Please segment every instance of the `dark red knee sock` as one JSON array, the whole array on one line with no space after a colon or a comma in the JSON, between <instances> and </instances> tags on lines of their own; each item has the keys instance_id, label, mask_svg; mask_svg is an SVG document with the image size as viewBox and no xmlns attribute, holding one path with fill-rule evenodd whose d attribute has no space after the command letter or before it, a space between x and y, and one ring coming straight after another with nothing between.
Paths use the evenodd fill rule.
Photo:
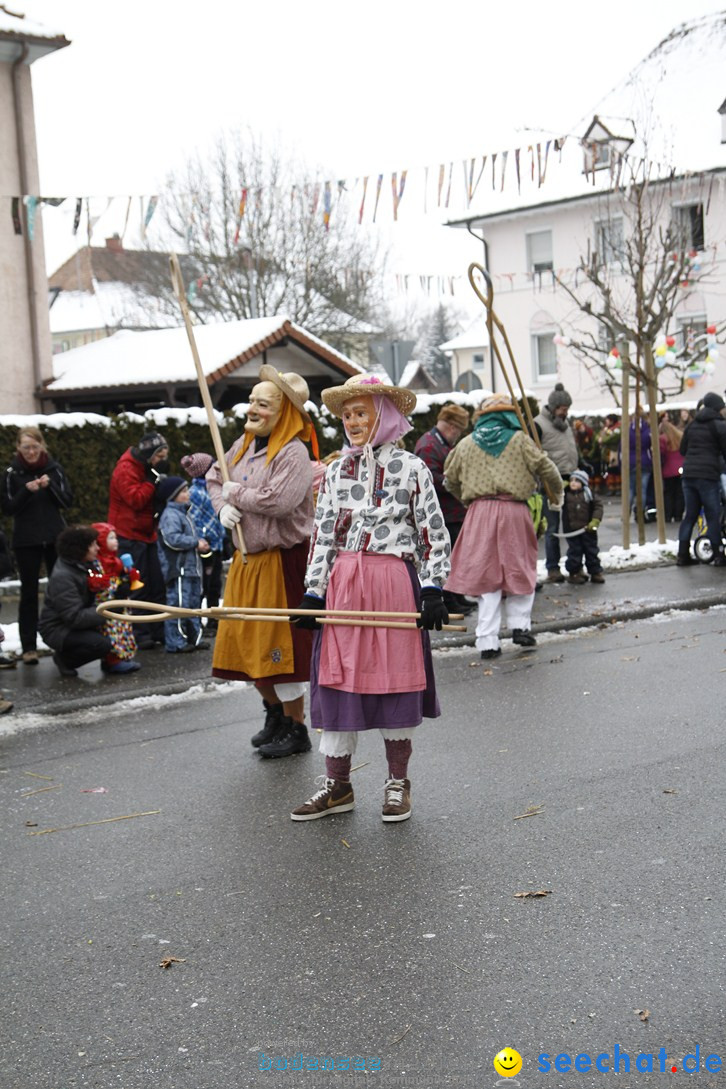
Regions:
<instances>
[{"instance_id":1,"label":"dark red knee sock","mask_svg":"<svg viewBox=\"0 0 726 1089\"><path fill-rule=\"evenodd\" d=\"M390 778L399 779L403 779L407 778L408 764L412 751L412 743L410 739L398 740L385 738L385 744L386 756L388 764Z\"/></svg>"},{"instance_id":2,"label":"dark red knee sock","mask_svg":"<svg viewBox=\"0 0 726 1089\"><path fill-rule=\"evenodd\" d=\"M326 774L329 778L342 782L350 782L351 754L340 756L325 756Z\"/></svg>"}]
</instances>

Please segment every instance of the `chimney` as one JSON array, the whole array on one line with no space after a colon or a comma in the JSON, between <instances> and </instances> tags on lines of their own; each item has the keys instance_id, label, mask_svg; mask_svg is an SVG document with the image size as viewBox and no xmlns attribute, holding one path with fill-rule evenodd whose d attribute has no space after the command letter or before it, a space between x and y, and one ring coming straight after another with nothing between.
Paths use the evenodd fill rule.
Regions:
<instances>
[{"instance_id":1,"label":"chimney","mask_svg":"<svg viewBox=\"0 0 726 1089\"><path fill-rule=\"evenodd\" d=\"M123 243L117 232L111 237L106 239L106 247L110 250L117 253L123 252Z\"/></svg>"}]
</instances>

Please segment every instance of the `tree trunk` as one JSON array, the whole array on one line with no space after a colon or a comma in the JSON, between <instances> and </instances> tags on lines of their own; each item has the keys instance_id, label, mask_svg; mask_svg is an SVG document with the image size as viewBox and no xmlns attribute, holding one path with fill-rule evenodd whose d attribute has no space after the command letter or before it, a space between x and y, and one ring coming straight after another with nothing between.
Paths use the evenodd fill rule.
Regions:
<instances>
[{"instance_id":1,"label":"tree trunk","mask_svg":"<svg viewBox=\"0 0 726 1089\"><path fill-rule=\"evenodd\" d=\"M627 347L623 346L621 350L622 368L622 400L621 423L621 512L623 548L627 550L630 546L630 481L629 446L630 412L629 391L630 377L629 357Z\"/></svg>"},{"instance_id":2,"label":"tree trunk","mask_svg":"<svg viewBox=\"0 0 726 1089\"><path fill-rule=\"evenodd\" d=\"M649 407L649 417L651 432L651 443L654 489L654 494L657 516L658 538L660 544L666 544L666 536L664 512L664 506L663 483L656 402L657 396L657 384L651 343L647 343L644 349L645 365L647 380Z\"/></svg>"}]
</instances>

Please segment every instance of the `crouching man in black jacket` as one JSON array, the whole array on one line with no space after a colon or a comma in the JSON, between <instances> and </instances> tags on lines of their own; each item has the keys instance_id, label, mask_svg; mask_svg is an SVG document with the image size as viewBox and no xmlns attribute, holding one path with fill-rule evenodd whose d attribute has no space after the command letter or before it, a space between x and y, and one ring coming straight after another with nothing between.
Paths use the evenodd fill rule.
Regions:
<instances>
[{"instance_id":1,"label":"crouching man in black jacket","mask_svg":"<svg viewBox=\"0 0 726 1089\"><path fill-rule=\"evenodd\" d=\"M56 541L57 560L49 580L39 624L39 630L44 640L54 651L53 660L63 677L77 676L76 667L97 659L103 660L112 649L112 641L100 632L105 620L96 610L94 593L89 584L89 577L98 553L97 531L89 526L73 526L62 531Z\"/></svg>"},{"instance_id":2,"label":"crouching man in black jacket","mask_svg":"<svg viewBox=\"0 0 726 1089\"><path fill-rule=\"evenodd\" d=\"M684 566L697 562L690 555L690 538L702 506L706 517L708 536L712 546L715 566L726 566L721 536L720 517L720 476L723 471L722 459L726 458L726 422L723 418L725 403L721 396L713 391L705 395L693 421L686 427L679 450L684 457L682 474L685 509L679 531L678 566Z\"/></svg>"}]
</instances>

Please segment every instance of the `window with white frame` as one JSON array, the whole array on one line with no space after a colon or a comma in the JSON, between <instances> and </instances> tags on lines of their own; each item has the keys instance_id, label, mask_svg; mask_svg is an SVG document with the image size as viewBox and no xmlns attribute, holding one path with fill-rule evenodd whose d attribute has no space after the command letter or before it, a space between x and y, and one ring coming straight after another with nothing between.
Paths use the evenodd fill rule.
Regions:
<instances>
[{"instance_id":1,"label":"window with white frame","mask_svg":"<svg viewBox=\"0 0 726 1089\"><path fill-rule=\"evenodd\" d=\"M534 275L553 270L552 230L541 230L527 233L526 238L528 272Z\"/></svg>"},{"instance_id":2,"label":"window with white frame","mask_svg":"<svg viewBox=\"0 0 726 1089\"><path fill-rule=\"evenodd\" d=\"M704 217L703 206L700 202L686 205L679 205L673 209L675 217L675 227L680 247L686 251L699 251L704 250L705 242Z\"/></svg>"},{"instance_id":3,"label":"window with white frame","mask_svg":"<svg viewBox=\"0 0 726 1089\"><path fill-rule=\"evenodd\" d=\"M532 334L532 351L534 379L539 382L548 380L557 374L557 364L556 347L554 343L554 332Z\"/></svg>"},{"instance_id":4,"label":"window with white frame","mask_svg":"<svg viewBox=\"0 0 726 1089\"><path fill-rule=\"evenodd\" d=\"M604 220L597 221L595 225L595 247L599 262L605 265L611 265L623 262L624 250L624 225L622 216L614 216Z\"/></svg>"},{"instance_id":5,"label":"window with white frame","mask_svg":"<svg viewBox=\"0 0 726 1089\"><path fill-rule=\"evenodd\" d=\"M705 316L679 316L677 319L675 351L680 355L684 350L689 356L704 347L708 322Z\"/></svg>"}]
</instances>

